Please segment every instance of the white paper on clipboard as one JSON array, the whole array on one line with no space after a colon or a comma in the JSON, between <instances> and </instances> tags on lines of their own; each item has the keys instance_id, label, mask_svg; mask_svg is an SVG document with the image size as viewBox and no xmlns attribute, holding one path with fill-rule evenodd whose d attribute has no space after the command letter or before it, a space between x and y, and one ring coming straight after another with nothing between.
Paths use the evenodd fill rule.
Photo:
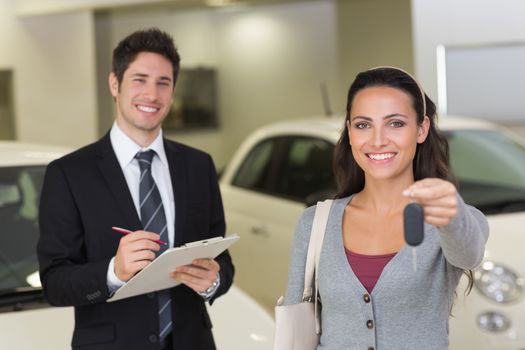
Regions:
<instances>
[{"instance_id":1,"label":"white paper on clipboard","mask_svg":"<svg viewBox=\"0 0 525 350\"><path fill-rule=\"evenodd\" d=\"M214 258L239 239L239 235L230 235L226 237L216 237L195 242L191 242L179 247L171 248L167 250L134 276L124 285L119 288L107 302L111 302L138 295L160 290L171 288L181 283L173 279L170 275L177 267L190 264L194 259L203 258Z\"/></svg>"}]
</instances>

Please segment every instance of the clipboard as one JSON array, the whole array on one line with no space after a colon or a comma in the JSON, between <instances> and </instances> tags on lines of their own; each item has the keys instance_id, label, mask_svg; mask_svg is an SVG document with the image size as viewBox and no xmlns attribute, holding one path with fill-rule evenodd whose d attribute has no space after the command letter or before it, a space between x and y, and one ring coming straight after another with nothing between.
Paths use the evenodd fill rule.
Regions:
<instances>
[{"instance_id":1,"label":"clipboard","mask_svg":"<svg viewBox=\"0 0 525 350\"><path fill-rule=\"evenodd\" d=\"M201 258L214 258L224 251L232 244L238 240L239 236L234 234L226 237L218 237L187 243L179 247L168 249L164 252L117 290L106 302L111 302L147 293L174 287L181 283L173 279L170 275L177 267L190 264L194 259Z\"/></svg>"}]
</instances>

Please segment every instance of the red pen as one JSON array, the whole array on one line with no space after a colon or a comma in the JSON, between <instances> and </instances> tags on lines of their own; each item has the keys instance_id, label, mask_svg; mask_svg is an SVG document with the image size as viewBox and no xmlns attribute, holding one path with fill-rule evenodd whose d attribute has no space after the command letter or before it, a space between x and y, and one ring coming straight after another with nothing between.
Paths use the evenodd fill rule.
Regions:
<instances>
[{"instance_id":1,"label":"red pen","mask_svg":"<svg viewBox=\"0 0 525 350\"><path fill-rule=\"evenodd\" d=\"M112 227L113 230L120 233L124 234L124 235L132 232L134 232L129 230L117 227ZM167 243L163 241L159 240L155 240L153 241L159 244L166 245L167 245Z\"/></svg>"}]
</instances>

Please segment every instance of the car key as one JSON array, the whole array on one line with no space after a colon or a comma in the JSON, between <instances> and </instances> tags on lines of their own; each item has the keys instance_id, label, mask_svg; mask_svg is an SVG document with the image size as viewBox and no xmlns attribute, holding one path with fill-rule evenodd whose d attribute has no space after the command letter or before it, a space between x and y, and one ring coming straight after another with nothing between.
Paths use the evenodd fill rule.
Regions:
<instances>
[{"instance_id":1,"label":"car key","mask_svg":"<svg viewBox=\"0 0 525 350\"><path fill-rule=\"evenodd\" d=\"M423 210L422 206L414 202L407 205L404 210L404 237L407 244L411 246L418 246L423 241L424 235L424 229Z\"/></svg>"},{"instance_id":2,"label":"car key","mask_svg":"<svg viewBox=\"0 0 525 350\"><path fill-rule=\"evenodd\" d=\"M413 266L413 270L416 271L417 269L417 262L416 247L423 242L424 236L424 225L423 210L422 206L414 202L407 205L404 210L404 236L405 240L408 245L412 246Z\"/></svg>"}]
</instances>

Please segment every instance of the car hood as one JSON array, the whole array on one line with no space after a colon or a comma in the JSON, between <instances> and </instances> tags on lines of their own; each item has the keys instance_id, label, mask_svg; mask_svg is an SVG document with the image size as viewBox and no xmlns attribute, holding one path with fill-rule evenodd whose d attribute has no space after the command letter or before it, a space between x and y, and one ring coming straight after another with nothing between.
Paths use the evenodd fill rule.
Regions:
<instances>
[{"instance_id":1,"label":"car hood","mask_svg":"<svg viewBox=\"0 0 525 350\"><path fill-rule=\"evenodd\" d=\"M487 218L489 223L490 231L485 253L485 259L497 262L511 268L521 276L525 277L525 261L523 258L523 248L525 245L525 211L515 213L492 215L488 215Z\"/></svg>"}]
</instances>

